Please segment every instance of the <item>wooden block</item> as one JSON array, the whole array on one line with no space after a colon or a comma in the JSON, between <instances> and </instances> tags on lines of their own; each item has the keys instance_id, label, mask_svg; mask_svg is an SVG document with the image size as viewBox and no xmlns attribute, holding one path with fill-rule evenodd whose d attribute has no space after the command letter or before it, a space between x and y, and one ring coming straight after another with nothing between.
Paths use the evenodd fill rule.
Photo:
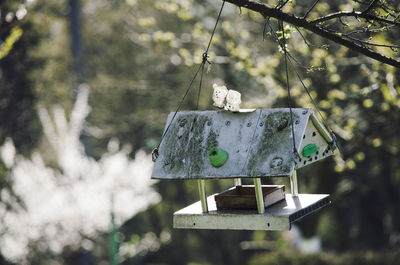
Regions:
<instances>
[{"instance_id":1,"label":"wooden block","mask_svg":"<svg viewBox=\"0 0 400 265\"><path fill-rule=\"evenodd\" d=\"M227 190L215 196L215 200L216 204L218 210L241 209L257 209L257 205L254 187L253 185L245 185L241 186L237 186ZM285 189L284 185L263 185L262 189L264 201L264 208L268 207L280 201L285 199Z\"/></svg>"}]
</instances>

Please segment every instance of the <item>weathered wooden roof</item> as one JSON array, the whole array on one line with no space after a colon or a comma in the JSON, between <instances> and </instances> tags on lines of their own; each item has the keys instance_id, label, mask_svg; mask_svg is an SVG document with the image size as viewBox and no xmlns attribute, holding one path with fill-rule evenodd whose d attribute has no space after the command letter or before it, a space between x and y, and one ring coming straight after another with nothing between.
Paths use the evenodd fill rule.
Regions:
<instances>
[{"instance_id":1,"label":"weathered wooden roof","mask_svg":"<svg viewBox=\"0 0 400 265\"><path fill-rule=\"evenodd\" d=\"M178 112L162 142L159 149L159 156L155 163L152 178L159 179L182 179L243 178L289 176L296 166L298 168L322 158L322 154L318 157L305 158L298 160L293 151L293 140L290 122L290 109L259 109L255 111L234 113L227 111L186 111ZM310 109L292 108L296 149L299 150L305 135L307 126L312 131L314 127L309 125ZM209 157L209 150L214 147L219 147L228 153L228 158L225 164L219 167L212 166ZM167 122L167 127L170 122L174 113L170 113ZM318 134L319 140L324 139Z\"/></svg>"}]
</instances>

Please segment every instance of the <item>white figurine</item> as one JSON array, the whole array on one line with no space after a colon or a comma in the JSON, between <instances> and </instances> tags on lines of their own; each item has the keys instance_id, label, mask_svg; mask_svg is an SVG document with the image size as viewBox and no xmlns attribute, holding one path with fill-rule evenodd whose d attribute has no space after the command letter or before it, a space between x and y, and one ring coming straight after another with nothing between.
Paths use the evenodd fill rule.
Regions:
<instances>
[{"instance_id":1,"label":"white figurine","mask_svg":"<svg viewBox=\"0 0 400 265\"><path fill-rule=\"evenodd\" d=\"M214 91L213 92L213 99L214 103L213 104L215 107L222 108L224 107L224 102L226 97L228 93L228 88L227 90L226 86L220 86L214 83L213 86Z\"/></svg>"},{"instance_id":2,"label":"white figurine","mask_svg":"<svg viewBox=\"0 0 400 265\"><path fill-rule=\"evenodd\" d=\"M227 102L225 108L233 112L238 112L240 109L241 100L241 96L240 92L233 90L229 90L226 99Z\"/></svg>"}]
</instances>

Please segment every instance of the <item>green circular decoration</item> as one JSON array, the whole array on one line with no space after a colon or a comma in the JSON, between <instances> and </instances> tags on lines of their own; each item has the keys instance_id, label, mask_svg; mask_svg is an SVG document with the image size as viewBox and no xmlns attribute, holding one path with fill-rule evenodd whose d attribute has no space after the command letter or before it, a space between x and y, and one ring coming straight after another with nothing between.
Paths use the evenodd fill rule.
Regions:
<instances>
[{"instance_id":1,"label":"green circular decoration","mask_svg":"<svg viewBox=\"0 0 400 265\"><path fill-rule=\"evenodd\" d=\"M319 150L319 147L317 145L313 144L308 144L310 145L305 146L302 151L303 156L308 157L310 157Z\"/></svg>"},{"instance_id":2,"label":"green circular decoration","mask_svg":"<svg viewBox=\"0 0 400 265\"><path fill-rule=\"evenodd\" d=\"M210 163L215 167L219 167L225 164L228 159L228 153L224 150L218 147L214 147L209 150L209 155Z\"/></svg>"}]
</instances>

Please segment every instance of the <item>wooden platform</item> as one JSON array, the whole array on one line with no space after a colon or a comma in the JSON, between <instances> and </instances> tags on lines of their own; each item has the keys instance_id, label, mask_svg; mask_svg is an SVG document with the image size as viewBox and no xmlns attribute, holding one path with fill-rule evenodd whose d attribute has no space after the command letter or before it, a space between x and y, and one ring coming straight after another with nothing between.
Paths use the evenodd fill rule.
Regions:
<instances>
[{"instance_id":1,"label":"wooden platform","mask_svg":"<svg viewBox=\"0 0 400 265\"><path fill-rule=\"evenodd\" d=\"M294 198L291 194L286 194L286 200L277 203L265 209L265 214L258 214L256 210L217 210L214 197L216 194L207 197L209 213L202 213L200 201L186 207L174 213L174 228L193 229L217 229L240 230L290 230L291 224L307 215L320 209L330 203L329 194L300 194Z\"/></svg>"}]
</instances>

